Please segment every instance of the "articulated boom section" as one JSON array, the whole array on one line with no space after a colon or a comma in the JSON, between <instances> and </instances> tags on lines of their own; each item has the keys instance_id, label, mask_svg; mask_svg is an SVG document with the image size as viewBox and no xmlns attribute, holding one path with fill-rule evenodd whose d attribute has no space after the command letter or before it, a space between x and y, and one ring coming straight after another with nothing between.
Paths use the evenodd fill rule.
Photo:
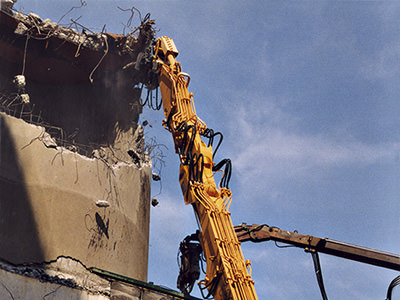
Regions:
<instances>
[{"instance_id":1,"label":"articulated boom section","mask_svg":"<svg viewBox=\"0 0 400 300\"><path fill-rule=\"evenodd\" d=\"M214 172L221 167L214 164L212 146L205 144L201 139L201 135L212 140L215 135L196 114L193 99L193 94L189 93L188 86L190 79L189 75L181 72L181 66L175 59L178 53L173 40L167 37L162 37L157 40L155 48L154 62L157 69L165 117L164 126L172 133L176 149L181 161L179 178L184 198L186 204L192 204L201 228L199 239L206 259L207 267L205 279L198 284L203 289L207 288L209 293L213 295L215 300L253 300L257 299L254 287L254 283L249 274L250 261L245 261L231 221L229 209L231 201L231 193L225 180L229 172L226 167L221 180L221 186L218 190L214 180ZM224 163L229 164L226 159Z\"/></svg>"}]
</instances>

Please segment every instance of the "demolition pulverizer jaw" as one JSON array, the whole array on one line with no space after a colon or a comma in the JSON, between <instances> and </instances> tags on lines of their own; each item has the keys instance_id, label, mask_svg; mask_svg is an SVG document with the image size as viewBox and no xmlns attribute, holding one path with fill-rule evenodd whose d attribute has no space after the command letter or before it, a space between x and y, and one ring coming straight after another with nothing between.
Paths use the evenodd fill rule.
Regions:
<instances>
[{"instance_id":1,"label":"demolition pulverizer jaw","mask_svg":"<svg viewBox=\"0 0 400 300\"><path fill-rule=\"evenodd\" d=\"M179 275L177 281L177 286L180 291L185 294L190 294L196 281L200 278L200 258L202 251L198 236L198 230L196 233L188 236L183 240L180 244L179 250L181 254L180 257L180 266Z\"/></svg>"}]
</instances>

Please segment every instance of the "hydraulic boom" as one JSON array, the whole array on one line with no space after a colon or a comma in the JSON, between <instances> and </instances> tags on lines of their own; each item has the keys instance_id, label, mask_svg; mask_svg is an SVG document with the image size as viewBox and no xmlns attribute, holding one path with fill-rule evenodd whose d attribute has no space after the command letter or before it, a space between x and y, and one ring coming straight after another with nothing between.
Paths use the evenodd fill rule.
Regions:
<instances>
[{"instance_id":1,"label":"hydraulic boom","mask_svg":"<svg viewBox=\"0 0 400 300\"><path fill-rule=\"evenodd\" d=\"M400 257L399 255L372 249L352 244L342 242L326 238L321 238L309 235L305 235L293 232L282 230L276 227L272 227L265 225L248 225L244 223L235 227L235 230L238 237L239 241L244 242L248 241L257 242L267 241L271 240L288 244L305 249L306 251L313 252L318 252L331 255L356 261L369 264L394 270L400 271Z\"/></svg>"},{"instance_id":2,"label":"hydraulic boom","mask_svg":"<svg viewBox=\"0 0 400 300\"><path fill-rule=\"evenodd\" d=\"M157 40L154 50L153 68L157 75L165 118L164 127L171 132L174 142L176 151L179 155L180 161L179 179L185 203L192 205L201 230L198 236L207 264L205 279L199 282L201 290L207 289L209 294L213 296L215 300L253 300L257 299L254 287L254 283L249 273L250 267L250 261L245 261L230 216L229 208L231 201L231 192L228 186L231 168L230 160L226 159L216 165L213 161L212 141L218 133L214 133L196 114L193 98L193 93L189 92L188 87L190 80L190 76L182 72L180 63L176 61L178 51L172 39L167 37L162 37ZM213 176L216 171L221 171L223 175L218 189ZM208 139L208 146L201 138Z\"/></svg>"}]
</instances>

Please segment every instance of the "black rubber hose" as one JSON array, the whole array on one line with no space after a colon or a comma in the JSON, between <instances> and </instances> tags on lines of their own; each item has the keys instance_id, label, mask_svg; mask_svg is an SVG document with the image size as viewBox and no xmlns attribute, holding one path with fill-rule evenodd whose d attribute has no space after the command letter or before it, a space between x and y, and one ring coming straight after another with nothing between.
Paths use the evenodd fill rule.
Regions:
<instances>
[{"instance_id":1,"label":"black rubber hose","mask_svg":"<svg viewBox=\"0 0 400 300\"><path fill-rule=\"evenodd\" d=\"M318 283L321 293L323 300L328 300L324 285L322 274L322 272L319 259L318 252L311 252L312 257L314 265L314 267Z\"/></svg>"},{"instance_id":2,"label":"black rubber hose","mask_svg":"<svg viewBox=\"0 0 400 300\"><path fill-rule=\"evenodd\" d=\"M392 296L392 291L394 287L400 284L400 275L398 276L392 280L388 288L386 299L387 300L391 300Z\"/></svg>"},{"instance_id":3,"label":"black rubber hose","mask_svg":"<svg viewBox=\"0 0 400 300\"><path fill-rule=\"evenodd\" d=\"M220 185L225 188L229 188L229 184L231 176L232 170L232 164L230 159L224 159L221 161L212 168L212 172L213 170L214 172L220 170L225 164L225 168L223 177L221 178Z\"/></svg>"}]
</instances>

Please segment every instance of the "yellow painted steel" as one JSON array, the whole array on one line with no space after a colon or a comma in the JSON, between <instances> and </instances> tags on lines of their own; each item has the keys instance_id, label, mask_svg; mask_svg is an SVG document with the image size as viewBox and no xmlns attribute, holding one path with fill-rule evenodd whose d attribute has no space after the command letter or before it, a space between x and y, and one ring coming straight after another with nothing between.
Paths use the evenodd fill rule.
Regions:
<instances>
[{"instance_id":1,"label":"yellow painted steel","mask_svg":"<svg viewBox=\"0 0 400 300\"><path fill-rule=\"evenodd\" d=\"M184 198L186 204L192 204L200 226L201 231L199 237L206 261L207 267L205 279L199 282L200 287L208 290L216 300L256 300L257 296L254 287L254 283L249 273L251 261L245 260L231 220L229 209L231 201L231 191L227 188L217 188L212 169L214 165L212 147L205 144L201 139L201 134L207 129L206 125L196 114L193 98L193 94L189 92L188 86L190 81L190 76L182 72L180 63L175 60L178 51L172 39L167 37L162 37L157 40L155 48L154 64L157 69L164 113L165 115L164 125L172 134L174 140L176 152L180 155L180 174L179 178ZM187 130L182 130L184 125Z\"/></svg>"}]
</instances>

